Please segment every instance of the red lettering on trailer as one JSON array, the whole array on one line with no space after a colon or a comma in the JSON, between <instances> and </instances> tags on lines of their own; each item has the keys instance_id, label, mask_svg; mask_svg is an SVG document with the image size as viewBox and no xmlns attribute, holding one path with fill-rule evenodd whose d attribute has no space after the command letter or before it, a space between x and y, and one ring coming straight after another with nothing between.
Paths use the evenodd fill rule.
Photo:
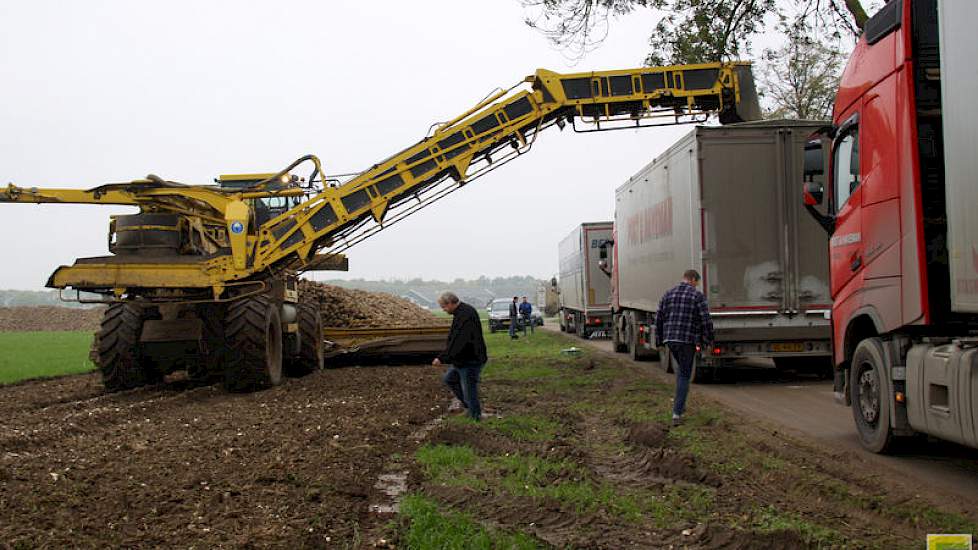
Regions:
<instances>
[{"instance_id":1,"label":"red lettering on trailer","mask_svg":"<svg viewBox=\"0 0 978 550\"><path fill-rule=\"evenodd\" d=\"M630 244L635 245L666 236L672 236L673 230L672 198L668 197L664 200L640 211L630 216L626 221L626 238Z\"/></svg>"}]
</instances>

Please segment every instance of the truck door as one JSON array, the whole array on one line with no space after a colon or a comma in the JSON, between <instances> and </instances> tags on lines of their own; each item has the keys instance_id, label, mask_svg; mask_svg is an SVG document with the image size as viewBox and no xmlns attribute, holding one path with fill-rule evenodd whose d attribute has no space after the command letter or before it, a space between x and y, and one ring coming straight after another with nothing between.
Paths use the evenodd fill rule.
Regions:
<instances>
[{"instance_id":1,"label":"truck door","mask_svg":"<svg viewBox=\"0 0 978 550\"><path fill-rule=\"evenodd\" d=\"M833 207L836 213L836 229L830 240L830 260L832 295L836 296L863 267L863 251L860 214L861 196L859 164L859 133L857 124L847 124L842 127L835 141L833 152Z\"/></svg>"}]
</instances>

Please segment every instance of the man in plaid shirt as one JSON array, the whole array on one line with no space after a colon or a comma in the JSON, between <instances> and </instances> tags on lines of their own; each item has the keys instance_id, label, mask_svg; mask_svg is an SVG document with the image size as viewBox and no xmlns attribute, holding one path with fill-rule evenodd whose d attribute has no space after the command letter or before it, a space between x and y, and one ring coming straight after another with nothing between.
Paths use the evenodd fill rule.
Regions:
<instances>
[{"instance_id":1,"label":"man in plaid shirt","mask_svg":"<svg viewBox=\"0 0 978 550\"><path fill-rule=\"evenodd\" d=\"M714 331L707 302L703 294L695 290L701 279L699 272L691 269L683 273L683 281L675 287L666 292L660 301L655 320L655 340L657 346L667 345L677 364L677 381L672 420L673 427L681 424L691 379L697 344L702 344L705 348L714 338Z\"/></svg>"}]
</instances>

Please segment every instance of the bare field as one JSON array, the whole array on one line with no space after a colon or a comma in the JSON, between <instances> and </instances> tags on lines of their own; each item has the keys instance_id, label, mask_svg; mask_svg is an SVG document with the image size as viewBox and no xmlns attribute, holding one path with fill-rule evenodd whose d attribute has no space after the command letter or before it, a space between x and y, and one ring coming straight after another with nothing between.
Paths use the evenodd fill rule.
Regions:
<instances>
[{"instance_id":1,"label":"bare field","mask_svg":"<svg viewBox=\"0 0 978 550\"><path fill-rule=\"evenodd\" d=\"M104 394L95 373L0 387L0 547L196 546L313 547L506 548L694 548L919 547L926 532L974 531L974 516L930 506L909 491L878 478L850 473L842 455L766 429L719 406L694 399L686 426L667 428L670 389L625 362L601 352L561 353L574 342L558 334L539 332L512 342L504 333L489 337L491 361L484 372L484 402L489 414L479 425L446 413L448 394L440 385L441 370L430 366L358 367L325 370L258 394L232 395L211 386L193 386L181 381L115 394ZM405 476L401 514L390 513L389 479Z\"/></svg>"}]
</instances>

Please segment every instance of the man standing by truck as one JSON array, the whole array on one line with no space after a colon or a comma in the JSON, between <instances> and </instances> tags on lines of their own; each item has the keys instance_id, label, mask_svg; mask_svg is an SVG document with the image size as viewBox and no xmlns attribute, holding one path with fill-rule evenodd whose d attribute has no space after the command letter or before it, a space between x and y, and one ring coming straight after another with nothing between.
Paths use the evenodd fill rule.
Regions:
<instances>
[{"instance_id":1,"label":"man standing by truck","mask_svg":"<svg viewBox=\"0 0 978 550\"><path fill-rule=\"evenodd\" d=\"M482 323L475 308L460 301L455 293L445 292L437 300L443 310L454 317L450 330L445 351L432 361L432 365L437 366L444 364L451 366L443 376L443 381L451 390L454 395L466 408L470 417L477 421L481 419L481 406L478 395L478 387L481 371L487 360L487 353L482 331Z\"/></svg>"},{"instance_id":2,"label":"man standing by truck","mask_svg":"<svg viewBox=\"0 0 978 550\"><path fill-rule=\"evenodd\" d=\"M696 288L702 278L696 270L691 269L684 272L682 281L664 294L659 304L655 321L655 338L657 346L666 345L677 363L677 380L672 419L672 426L681 425L691 380L697 345L707 346L714 338L713 327L706 298Z\"/></svg>"},{"instance_id":3,"label":"man standing by truck","mask_svg":"<svg viewBox=\"0 0 978 550\"><path fill-rule=\"evenodd\" d=\"M528 324L531 332L534 332L534 326L532 320L532 306L528 301L527 297L523 295L522 301L519 305L519 311L522 323L522 328L524 336L526 335Z\"/></svg>"},{"instance_id":4,"label":"man standing by truck","mask_svg":"<svg viewBox=\"0 0 978 550\"><path fill-rule=\"evenodd\" d=\"M518 337L516 333L517 328L517 324L519 320L519 308L518 297L514 296L509 308L510 325L509 332L511 339L517 339Z\"/></svg>"}]
</instances>

